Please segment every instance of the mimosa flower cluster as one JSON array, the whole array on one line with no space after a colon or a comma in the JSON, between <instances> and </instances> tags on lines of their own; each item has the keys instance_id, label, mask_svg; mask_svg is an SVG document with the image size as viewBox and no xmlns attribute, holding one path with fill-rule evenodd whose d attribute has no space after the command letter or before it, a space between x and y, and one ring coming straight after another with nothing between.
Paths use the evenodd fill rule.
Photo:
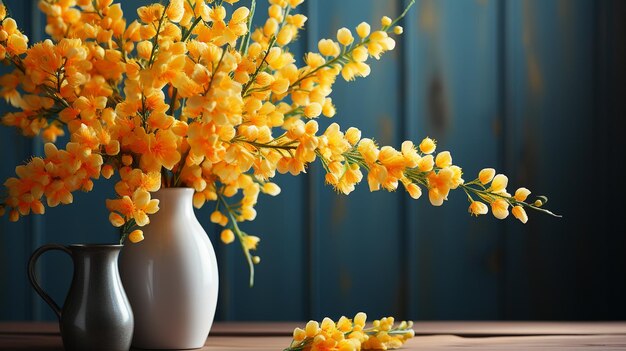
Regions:
<instances>
[{"instance_id":1,"label":"mimosa flower cluster","mask_svg":"<svg viewBox=\"0 0 626 351\"><path fill-rule=\"evenodd\" d=\"M293 333L293 342L283 351L349 351L372 350L388 350L400 348L408 339L414 337L413 322L404 321L394 327L394 317L387 317L373 321L371 327L366 327L367 314L360 312L352 319L342 316L336 323L329 318L324 318L321 324L315 321L310 321L306 324L305 329L296 328Z\"/></svg>"},{"instance_id":2,"label":"mimosa flower cluster","mask_svg":"<svg viewBox=\"0 0 626 351\"><path fill-rule=\"evenodd\" d=\"M461 168L453 164L448 151L436 153L436 142L428 137L418 145L406 140L399 150L378 144L353 127L343 131L335 122L323 129L317 119L321 116L332 117L337 113L330 94L337 77L350 81L370 74L368 62L395 48L393 36L403 33L398 23L409 9L393 20L385 15L377 26L363 22L353 29L340 28L334 37L318 41L318 50L306 53L301 66L288 47L298 36L308 18L295 12L304 0L271 0L265 23L260 28L251 28L257 2L251 0L250 8L236 4L239 0L172 0L165 4L156 3L136 9L139 19L127 24L120 4L109 0L41 0L38 7L46 14L48 39L31 45L4 5L0 5L0 59L16 69L0 78L0 96L16 109L2 117L2 123L19 129L24 135L43 138L45 154L16 167L16 176L5 181L7 193L0 198L0 214L8 213L11 222L31 213L43 214L48 207L72 203L74 191L91 191L96 178L116 179L116 198L107 200L110 222L122 232L122 241L138 242L144 238L142 229L159 208L159 202L150 195L162 187L191 187L196 191L192 202L199 208L209 202L216 206L209 219L225 227L220 236L225 243L239 240L251 271L261 258L252 254L261 239L241 230L238 223L256 219L255 206L261 193L276 196L281 188L271 181L277 173L301 174L311 162L319 160L326 171L326 182L345 195L366 177L370 190L395 191L400 185L416 200L427 190L431 204L441 206L451 190L462 188L470 200L470 212L475 215L488 213L488 204L497 218L507 217L511 205L514 216L526 223L526 209L540 209L545 199L527 203L528 190L522 188L512 196L506 192L507 178L487 168L475 181L464 183ZM64 145L57 145L57 138L66 135L70 140Z\"/></svg>"}]
</instances>

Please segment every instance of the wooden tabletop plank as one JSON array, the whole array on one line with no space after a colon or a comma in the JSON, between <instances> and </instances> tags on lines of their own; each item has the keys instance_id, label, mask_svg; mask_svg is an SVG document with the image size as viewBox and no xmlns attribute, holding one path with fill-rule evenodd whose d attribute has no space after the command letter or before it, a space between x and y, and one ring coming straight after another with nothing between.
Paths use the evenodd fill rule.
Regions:
<instances>
[{"instance_id":1,"label":"wooden tabletop plank","mask_svg":"<svg viewBox=\"0 0 626 351\"><path fill-rule=\"evenodd\" d=\"M419 334L405 345L404 350L447 350L461 348L468 350L578 350L626 350L626 323L622 322L418 322L414 327ZM291 329L303 323L291 322L283 323L216 323L203 350L210 351L224 350L231 351L243 351L254 350L258 351L281 350L289 345ZM63 349L56 323L0 322L0 350L26 351L33 350L54 351Z\"/></svg>"},{"instance_id":2,"label":"wooden tabletop plank","mask_svg":"<svg viewBox=\"0 0 626 351\"><path fill-rule=\"evenodd\" d=\"M450 335L468 336L543 335L582 335L605 334L626 334L626 322L525 322L521 321L505 322L471 321L436 321L434 322L415 322L414 329L417 335ZM305 322L218 322L213 325L210 335L219 336L290 336L295 327L303 327ZM0 322L0 334L59 334L57 323L43 322Z\"/></svg>"},{"instance_id":3,"label":"wooden tabletop plank","mask_svg":"<svg viewBox=\"0 0 626 351\"><path fill-rule=\"evenodd\" d=\"M607 350L626 350L626 335L602 335L520 336L488 337L475 337L467 338L451 335L433 335L431 336L418 336L408 341L402 349L410 351L426 350L435 351L449 350L461 348L468 351L477 350L487 351L498 350L510 351L515 350ZM216 351L220 350L231 351L281 351L289 344L290 337L221 337L209 337L205 346L201 351ZM51 335L9 336L0 336L0 350L25 351L63 351L60 337Z\"/></svg>"}]
</instances>

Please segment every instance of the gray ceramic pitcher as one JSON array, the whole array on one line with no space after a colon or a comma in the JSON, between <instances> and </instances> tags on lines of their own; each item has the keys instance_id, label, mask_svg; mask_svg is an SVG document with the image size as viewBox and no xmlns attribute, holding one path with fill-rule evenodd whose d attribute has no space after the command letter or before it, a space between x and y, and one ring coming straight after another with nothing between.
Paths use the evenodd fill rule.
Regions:
<instances>
[{"instance_id":1,"label":"gray ceramic pitcher","mask_svg":"<svg viewBox=\"0 0 626 351\"><path fill-rule=\"evenodd\" d=\"M66 246L55 244L47 244L37 249L31 256L28 267L28 272L30 281L36 291L50 306L58 317L64 346L66 350L92 350L125 351L129 350L133 334L134 320L131 308L121 282L118 269L118 255L123 245L74 245ZM38 258L47 250L60 250L72 256L74 267L73 279L63 307L59 307L54 301L38 284L35 275L35 265Z\"/></svg>"}]
</instances>

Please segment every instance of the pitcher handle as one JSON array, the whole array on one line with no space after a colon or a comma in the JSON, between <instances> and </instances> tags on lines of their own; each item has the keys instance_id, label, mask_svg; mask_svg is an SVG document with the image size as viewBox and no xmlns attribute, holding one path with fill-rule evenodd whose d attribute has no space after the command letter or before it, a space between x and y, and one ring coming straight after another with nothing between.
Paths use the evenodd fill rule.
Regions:
<instances>
[{"instance_id":1,"label":"pitcher handle","mask_svg":"<svg viewBox=\"0 0 626 351\"><path fill-rule=\"evenodd\" d=\"M47 244L40 247L34 251L29 260L28 267L28 276L31 284L40 297L50 306L60 320L61 316L61 309L58 305L42 288L37 281L35 272L35 268L37 260L41 255L47 251L52 250L57 250L62 251L72 256L71 252L69 248L65 246L57 244Z\"/></svg>"}]
</instances>

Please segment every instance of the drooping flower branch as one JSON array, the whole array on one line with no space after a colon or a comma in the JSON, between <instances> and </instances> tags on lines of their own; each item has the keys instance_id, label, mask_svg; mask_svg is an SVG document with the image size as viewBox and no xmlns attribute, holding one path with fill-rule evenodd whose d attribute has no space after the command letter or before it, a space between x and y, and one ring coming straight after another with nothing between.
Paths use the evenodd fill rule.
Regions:
<instances>
[{"instance_id":1,"label":"drooping flower branch","mask_svg":"<svg viewBox=\"0 0 626 351\"><path fill-rule=\"evenodd\" d=\"M463 189L470 202L469 211L475 215L487 213L489 203L496 218L507 217L511 205L514 217L527 221L526 209L541 210L546 198L525 203L529 191L521 187L512 197L506 191L506 177L487 169L475 180L464 182L461 168L453 164L449 151L435 155L435 142L428 137L417 146L407 140L399 151L389 146L381 147L352 127L343 132L334 122L321 133L316 117L333 117L336 112L330 93L338 75L347 81L370 75L369 58L377 59L396 46L391 34L403 34L399 23L414 1L395 19L384 16L377 31L364 21L354 30L339 28L335 39L320 39L317 51L306 53L300 68L287 46L297 38L308 18L295 12L303 0L271 0L265 25L252 29L257 3L252 0L250 8L234 5L238 0L172 0L165 4L153 4L136 9L140 20L126 23L120 4L110 0L40 1L38 6L46 14L48 39L30 46L4 5L0 5L0 60L15 67L14 71L1 77L0 95L17 110L2 117L3 124L18 128L25 135L45 140L44 154L16 167L16 176L6 180L7 195L0 199L0 212L13 221L31 213L43 214L48 207L72 203L74 191L91 191L94 178L120 176L115 186L117 197L106 201L111 223L120 228L121 240L141 241L150 215L158 211L159 202L150 195L162 187L193 187L195 207L211 202L216 204L209 220L223 226L222 242L239 241L250 267L252 284L254 266L261 259L253 254L260 237L243 232L237 223L256 219L255 207L260 193L277 196L281 189L270 180L278 173L304 173L308 164L319 160L326 171L326 182L347 195L366 176L370 190L396 190L401 184L414 199L426 190L432 205L440 206L452 189ZM58 136L69 135L69 141L64 147L55 145Z\"/></svg>"}]
</instances>

